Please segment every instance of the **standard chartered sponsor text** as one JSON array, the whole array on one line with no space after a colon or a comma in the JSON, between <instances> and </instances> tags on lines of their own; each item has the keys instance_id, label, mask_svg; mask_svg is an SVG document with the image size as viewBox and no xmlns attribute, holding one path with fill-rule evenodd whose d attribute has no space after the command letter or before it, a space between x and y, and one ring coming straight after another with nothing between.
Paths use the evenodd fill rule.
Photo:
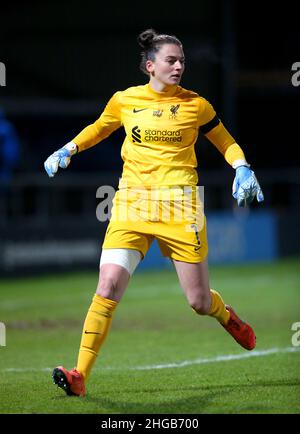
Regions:
<instances>
[{"instance_id":1,"label":"standard chartered sponsor text","mask_svg":"<svg viewBox=\"0 0 300 434\"><path fill-rule=\"evenodd\" d=\"M167 142L180 142L182 141L181 130L164 130L148 129L146 130L145 131L145 141L151 142L150 141L156 142L158 141Z\"/></svg>"}]
</instances>

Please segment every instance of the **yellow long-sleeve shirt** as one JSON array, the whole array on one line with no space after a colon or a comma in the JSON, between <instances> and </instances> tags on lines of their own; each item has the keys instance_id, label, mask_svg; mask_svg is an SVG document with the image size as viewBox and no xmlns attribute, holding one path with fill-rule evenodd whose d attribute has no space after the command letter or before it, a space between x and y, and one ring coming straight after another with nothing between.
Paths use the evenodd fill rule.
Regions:
<instances>
[{"instance_id":1,"label":"yellow long-sleeve shirt","mask_svg":"<svg viewBox=\"0 0 300 434\"><path fill-rule=\"evenodd\" d=\"M166 92L155 92L149 84L140 86L133 87L115 93L98 119L79 133L73 140L80 152L100 142L121 126L125 128L126 136L122 146L121 155L124 163L122 176L119 187L126 186L197 185L198 179L196 170L197 162L194 146L198 136L199 130L212 142L223 155L229 164L238 159L246 160L243 151L226 129L216 115L215 111L210 103L196 93L176 85Z\"/></svg>"}]
</instances>

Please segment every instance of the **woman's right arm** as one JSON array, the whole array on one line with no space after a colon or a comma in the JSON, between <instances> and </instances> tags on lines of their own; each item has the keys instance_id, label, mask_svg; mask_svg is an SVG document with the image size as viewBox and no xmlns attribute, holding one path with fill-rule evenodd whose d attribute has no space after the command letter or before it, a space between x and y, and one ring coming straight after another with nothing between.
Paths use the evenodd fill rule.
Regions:
<instances>
[{"instance_id":1,"label":"woman's right arm","mask_svg":"<svg viewBox=\"0 0 300 434\"><path fill-rule=\"evenodd\" d=\"M48 157L44 163L44 167L49 177L53 177L57 171L58 167L65 168L70 164L71 157L78 152L85 150L95 145L107 137L122 125L121 118L121 111L120 96L121 92L116 92L106 106L102 114L94 123L87 126L71 141Z\"/></svg>"},{"instance_id":2,"label":"woman's right arm","mask_svg":"<svg viewBox=\"0 0 300 434\"><path fill-rule=\"evenodd\" d=\"M93 123L84 128L72 141L77 146L78 152L85 150L95 145L110 135L114 131L122 125L121 118L120 92L116 92L113 96L108 103L100 117Z\"/></svg>"}]
</instances>

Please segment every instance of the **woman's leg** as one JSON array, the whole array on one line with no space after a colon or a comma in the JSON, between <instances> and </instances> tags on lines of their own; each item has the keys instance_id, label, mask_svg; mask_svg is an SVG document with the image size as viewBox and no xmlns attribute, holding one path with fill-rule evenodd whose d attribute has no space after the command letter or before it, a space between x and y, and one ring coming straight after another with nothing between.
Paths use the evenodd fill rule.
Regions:
<instances>
[{"instance_id":1,"label":"woman's leg","mask_svg":"<svg viewBox=\"0 0 300 434\"><path fill-rule=\"evenodd\" d=\"M197 263L190 263L173 260L180 282L190 305L199 315L208 315L216 318L229 334L244 348L251 351L256 345L256 338L253 330L250 325L244 322L239 318L231 307L225 304L218 292L210 289L209 284L209 278L207 260Z\"/></svg>"},{"instance_id":2,"label":"woman's leg","mask_svg":"<svg viewBox=\"0 0 300 434\"><path fill-rule=\"evenodd\" d=\"M52 375L55 384L62 388L69 395L85 396L85 384L91 371L101 347L108 333L111 324L113 313L118 303L121 299L132 275L141 258L139 251L128 249L108 249L102 251L99 278L97 289L85 319L76 368L69 371L62 366L55 368Z\"/></svg>"},{"instance_id":3,"label":"woman's leg","mask_svg":"<svg viewBox=\"0 0 300 434\"><path fill-rule=\"evenodd\" d=\"M99 278L96 293L87 314L84 324L77 365L77 369L86 381L89 375L101 347L108 333L112 320L113 313L118 303L121 299L127 287L131 275L132 275L141 259L141 252L131 249L104 249L101 256Z\"/></svg>"},{"instance_id":4,"label":"woman's leg","mask_svg":"<svg viewBox=\"0 0 300 434\"><path fill-rule=\"evenodd\" d=\"M99 280L96 292L94 296L86 317L83 328L76 370L80 372L86 382L98 355L101 347L109 331L111 325L113 313L118 303L121 299L129 282L130 276L129 271L120 265L112 264L105 264L100 267Z\"/></svg>"},{"instance_id":5,"label":"woman's leg","mask_svg":"<svg viewBox=\"0 0 300 434\"><path fill-rule=\"evenodd\" d=\"M196 263L190 263L173 260L180 283L187 298L188 302L195 312L201 315L209 315L215 317L220 323L225 324L229 321L230 314L226 309L225 305L219 293L210 289L209 282L209 277L207 260Z\"/></svg>"}]
</instances>

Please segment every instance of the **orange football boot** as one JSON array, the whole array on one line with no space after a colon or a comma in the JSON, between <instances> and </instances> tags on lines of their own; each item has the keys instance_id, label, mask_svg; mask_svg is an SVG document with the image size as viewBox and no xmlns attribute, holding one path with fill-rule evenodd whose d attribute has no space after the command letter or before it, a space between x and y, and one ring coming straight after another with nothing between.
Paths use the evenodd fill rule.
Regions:
<instances>
[{"instance_id":1,"label":"orange football boot","mask_svg":"<svg viewBox=\"0 0 300 434\"><path fill-rule=\"evenodd\" d=\"M225 329L242 347L248 350L254 350L256 343L256 337L254 332L251 326L240 319L231 307L232 306L225 305L227 310L230 312L230 318L227 325L221 324Z\"/></svg>"},{"instance_id":2,"label":"orange football boot","mask_svg":"<svg viewBox=\"0 0 300 434\"><path fill-rule=\"evenodd\" d=\"M61 388L65 391L67 395L72 396L72 395L79 396L84 396L86 392L85 390L85 386L83 377L75 368L69 371L62 366L57 366L53 371L52 376L54 384Z\"/></svg>"}]
</instances>

